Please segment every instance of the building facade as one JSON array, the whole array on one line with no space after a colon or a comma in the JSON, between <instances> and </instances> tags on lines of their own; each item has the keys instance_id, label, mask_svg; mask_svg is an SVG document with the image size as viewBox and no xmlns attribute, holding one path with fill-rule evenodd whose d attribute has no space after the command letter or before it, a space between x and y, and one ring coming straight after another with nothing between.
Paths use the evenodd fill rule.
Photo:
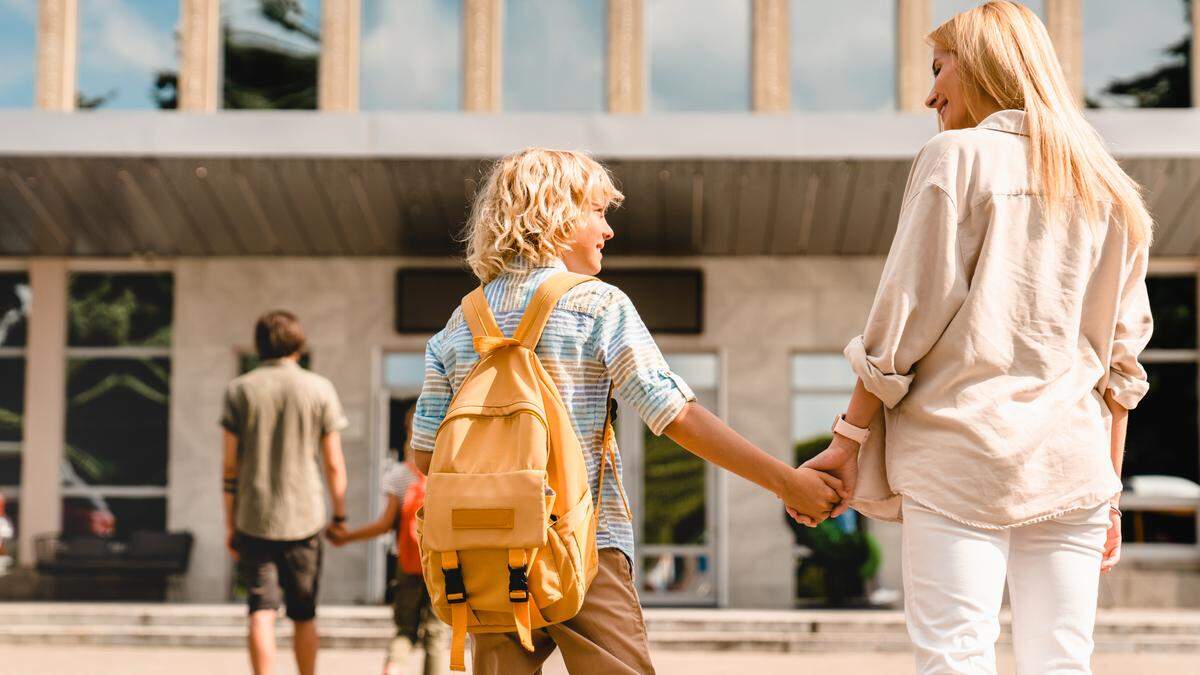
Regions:
<instances>
[{"instance_id":1,"label":"building facade","mask_svg":"<svg viewBox=\"0 0 1200 675\"><path fill-rule=\"evenodd\" d=\"M35 566L37 536L57 532L125 537L137 529L187 530L197 538L190 571L173 595L184 602L232 599L232 567L222 543L219 406L225 382L253 365L251 327L261 312L282 307L298 313L311 339L305 365L333 380L346 406L350 520L363 523L380 508L379 479L396 435L396 403L419 392L424 344L469 279L454 256L469 197L489 159L530 144L589 150L611 166L628 200L611 218L617 232L606 272L638 302L672 364L710 407L759 446L790 462L821 438L854 384L839 352L865 320L894 228L909 161L937 127L920 109L929 84L928 29L973 2L902 0L824 3L795 0L595 0L564 3L530 0L366 0L118 2L30 0L0 14L14 76L0 88L0 292L0 489L17 524L20 565ZM1152 393L1131 419L1126 562L1105 584L1105 603L1200 606L1200 427L1197 274L1200 270L1200 119L1190 92L1199 91L1195 35L1200 9L1186 2L1121 3L1099 0L1028 2L1044 18L1068 75L1097 127L1146 192L1158 226L1150 286L1158 330L1146 356ZM776 499L749 483L704 465L624 415L618 429L639 536L638 573L645 603L727 607L792 607L812 594L811 549L795 537ZM373 603L383 594L383 546L330 549L323 593L328 602ZM898 533L893 526L847 522L838 527L868 530L883 552L875 586L899 589Z\"/></svg>"}]
</instances>

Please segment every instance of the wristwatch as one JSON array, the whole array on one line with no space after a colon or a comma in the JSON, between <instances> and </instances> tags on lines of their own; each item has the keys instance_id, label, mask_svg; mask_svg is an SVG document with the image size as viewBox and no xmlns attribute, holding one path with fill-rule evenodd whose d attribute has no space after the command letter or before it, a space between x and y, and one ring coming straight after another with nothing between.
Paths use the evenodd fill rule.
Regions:
<instances>
[{"instance_id":1,"label":"wristwatch","mask_svg":"<svg viewBox=\"0 0 1200 675\"><path fill-rule=\"evenodd\" d=\"M845 437L861 445L865 443L870 434L869 429L855 426L845 420L844 414L838 414L835 419L832 429L834 433Z\"/></svg>"}]
</instances>

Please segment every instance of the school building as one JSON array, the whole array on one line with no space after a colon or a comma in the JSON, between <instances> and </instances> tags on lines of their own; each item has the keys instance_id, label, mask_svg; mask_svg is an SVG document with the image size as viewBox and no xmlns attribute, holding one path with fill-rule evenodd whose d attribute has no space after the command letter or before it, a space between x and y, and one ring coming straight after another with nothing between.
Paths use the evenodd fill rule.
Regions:
<instances>
[{"instance_id":1,"label":"school building","mask_svg":"<svg viewBox=\"0 0 1200 675\"><path fill-rule=\"evenodd\" d=\"M531 145L588 150L610 165L628 200L610 219L618 236L607 246L605 277L632 295L672 365L706 404L755 443L787 461L818 444L855 384L840 350L862 327L890 244L911 159L937 126L921 105L931 80L925 32L973 3L959 0L863 0L848 4L795 0L179 0L19 0L0 4L0 408L0 490L16 530L17 574L33 576L42 535L128 537L136 530L188 531L196 538L189 571L170 594L178 602L220 602L234 598L233 569L222 540L219 414L225 384L253 365L252 325L263 311L282 307L298 314L310 338L304 365L333 380L351 421L343 436L350 478L349 520L364 523L382 507L379 480L399 433L399 403L419 392L425 343L473 282L456 257L470 197L489 159ZM1104 584L1103 603L1200 607L1200 358L1197 277L1200 269L1200 98L1199 3L1183 1L1044 0L1027 3L1044 18L1071 81L1092 121L1145 191L1158 226L1149 286L1158 330L1145 356L1152 391L1130 420L1125 561ZM832 578L870 557L862 543L797 540L777 499L755 486L701 463L624 411L617 430L638 534L638 581L646 605L780 608L815 602ZM383 542L326 550L323 602L377 603L385 584ZM884 601L900 588L898 528L850 519L838 531L868 531L881 562L866 587L848 593Z\"/></svg>"}]
</instances>

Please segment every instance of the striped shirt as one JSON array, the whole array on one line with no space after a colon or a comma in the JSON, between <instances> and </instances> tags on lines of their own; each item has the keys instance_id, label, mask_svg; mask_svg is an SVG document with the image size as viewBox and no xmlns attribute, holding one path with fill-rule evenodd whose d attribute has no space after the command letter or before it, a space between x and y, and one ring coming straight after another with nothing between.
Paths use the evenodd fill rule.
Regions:
<instances>
[{"instance_id":1,"label":"striped shirt","mask_svg":"<svg viewBox=\"0 0 1200 675\"><path fill-rule=\"evenodd\" d=\"M392 462L384 472L381 481L381 488L384 495L397 498L399 502L399 509L403 510L406 495L408 490L417 479L417 475L406 462ZM390 537L389 542L389 552L393 555L397 554L395 537ZM399 512L396 518L400 518Z\"/></svg>"},{"instance_id":2,"label":"striped shirt","mask_svg":"<svg viewBox=\"0 0 1200 675\"><path fill-rule=\"evenodd\" d=\"M622 405L635 410L653 433L660 436L694 395L689 386L670 369L630 299L615 286L591 280L569 290L554 309L535 352L556 385L571 416L572 425L582 447L593 495L597 495L608 393L611 384ZM459 308L453 312L444 329L429 340L426 348L424 385L414 413L412 448L432 453L436 433L453 396L478 358L471 334ZM484 287L484 295L504 335L512 336L536 288L552 274L566 269L560 260L550 267L519 264ZM603 506L598 519L597 548L618 548L632 560L634 553L634 531L610 473L604 483ZM614 445L616 471L621 471L621 454Z\"/></svg>"}]
</instances>

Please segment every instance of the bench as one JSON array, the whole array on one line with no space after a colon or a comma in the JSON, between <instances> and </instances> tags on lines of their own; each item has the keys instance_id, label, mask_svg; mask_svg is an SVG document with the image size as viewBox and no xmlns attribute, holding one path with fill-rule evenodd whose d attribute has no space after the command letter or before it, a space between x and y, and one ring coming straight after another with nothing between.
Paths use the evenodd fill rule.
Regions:
<instances>
[{"instance_id":1,"label":"bench","mask_svg":"<svg viewBox=\"0 0 1200 675\"><path fill-rule=\"evenodd\" d=\"M139 531L127 542L97 537L79 537L64 539L57 535L45 535L35 540L38 573L54 580L50 594L57 600L165 600L171 578L187 573L194 541L191 533Z\"/></svg>"}]
</instances>

